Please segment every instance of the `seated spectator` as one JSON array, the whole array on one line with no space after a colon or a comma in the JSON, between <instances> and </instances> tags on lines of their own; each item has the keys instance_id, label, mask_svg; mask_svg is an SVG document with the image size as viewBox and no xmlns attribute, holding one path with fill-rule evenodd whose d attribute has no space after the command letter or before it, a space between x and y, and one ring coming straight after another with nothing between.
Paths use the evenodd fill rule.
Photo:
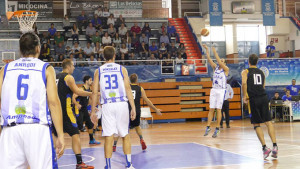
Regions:
<instances>
[{"instance_id":1,"label":"seated spectator","mask_svg":"<svg viewBox=\"0 0 300 169\"><path fill-rule=\"evenodd\" d=\"M96 34L96 30L93 26L92 23L89 23L89 25L86 29L86 37L88 42L91 42L91 38L94 37L92 36Z\"/></svg>"},{"instance_id":2,"label":"seated spectator","mask_svg":"<svg viewBox=\"0 0 300 169\"><path fill-rule=\"evenodd\" d=\"M126 55L128 54L128 49L125 44L122 44L120 50L121 55L122 53Z\"/></svg>"},{"instance_id":3,"label":"seated spectator","mask_svg":"<svg viewBox=\"0 0 300 169\"><path fill-rule=\"evenodd\" d=\"M77 64L79 67L83 67L86 66L85 59L86 58L84 58L82 53L80 53L78 59L77 60Z\"/></svg>"},{"instance_id":4,"label":"seated spectator","mask_svg":"<svg viewBox=\"0 0 300 169\"><path fill-rule=\"evenodd\" d=\"M165 43L161 43L161 47L159 48L159 52L161 55L162 53L164 57L167 57L167 51L168 53L166 46L165 48Z\"/></svg>"},{"instance_id":5,"label":"seated spectator","mask_svg":"<svg viewBox=\"0 0 300 169\"><path fill-rule=\"evenodd\" d=\"M175 46L175 44L176 43L172 42L170 47L168 49L168 53L170 53L172 58L176 58L177 56L177 52L178 54L177 49Z\"/></svg>"},{"instance_id":6,"label":"seated spectator","mask_svg":"<svg viewBox=\"0 0 300 169\"><path fill-rule=\"evenodd\" d=\"M111 46L115 48L116 59L117 57L119 61L120 59L120 48L117 48L114 42L113 44L112 42Z\"/></svg>"},{"instance_id":7,"label":"seated spectator","mask_svg":"<svg viewBox=\"0 0 300 169\"><path fill-rule=\"evenodd\" d=\"M142 33L142 35L139 40L140 43L144 42L146 46L150 47L149 46L149 40L147 36L146 37L145 33Z\"/></svg>"},{"instance_id":8,"label":"seated spectator","mask_svg":"<svg viewBox=\"0 0 300 169\"><path fill-rule=\"evenodd\" d=\"M174 37L176 37L176 30L174 26L173 27L169 21L167 29L167 33L169 38Z\"/></svg>"},{"instance_id":9,"label":"seated spectator","mask_svg":"<svg viewBox=\"0 0 300 169\"><path fill-rule=\"evenodd\" d=\"M84 57L86 58L90 58L90 56L94 54L93 52L93 48L91 47L91 43L89 42L87 42L87 46L83 49Z\"/></svg>"},{"instance_id":10,"label":"seated spectator","mask_svg":"<svg viewBox=\"0 0 300 169\"><path fill-rule=\"evenodd\" d=\"M150 55L153 54L154 54L157 59L158 55L158 48L155 43L155 41L152 41L152 45L149 47L149 51Z\"/></svg>"},{"instance_id":11,"label":"seated spectator","mask_svg":"<svg viewBox=\"0 0 300 169\"><path fill-rule=\"evenodd\" d=\"M276 110L275 110L278 117L279 114L279 118L282 118L283 114L282 113L282 106L276 106ZM280 97L278 92L275 92L274 97L269 101L271 102L275 100L282 100L282 98ZM273 118L275 118L275 112L273 112Z\"/></svg>"},{"instance_id":12,"label":"seated spectator","mask_svg":"<svg viewBox=\"0 0 300 169\"><path fill-rule=\"evenodd\" d=\"M82 10L81 15L80 14L77 18L77 24L80 31L80 34L84 34L82 32L82 27L86 28L88 25L88 18L85 14L85 11L83 11Z\"/></svg>"},{"instance_id":13,"label":"seated spectator","mask_svg":"<svg viewBox=\"0 0 300 169\"><path fill-rule=\"evenodd\" d=\"M148 50L149 50L147 46L146 46L144 42L142 42L139 49L139 54L142 59L142 60L146 60L148 57Z\"/></svg>"},{"instance_id":14,"label":"seated spectator","mask_svg":"<svg viewBox=\"0 0 300 169\"><path fill-rule=\"evenodd\" d=\"M60 35L62 34L59 32L58 31L55 37L54 36L54 41L57 46L59 43L64 43L64 37Z\"/></svg>"},{"instance_id":15,"label":"seated spectator","mask_svg":"<svg viewBox=\"0 0 300 169\"><path fill-rule=\"evenodd\" d=\"M127 28L126 28L124 23L123 22L119 28L119 31L118 31L120 35L120 36L124 37L125 36L127 32Z\"/></svg>"},{"instance_id":16,"label":"seated spectator","mask_svg":"<svg viewBox=\"0 0 300 169\"><path fill-rule=\"evenodd\" d=\"M75 58L78 58L79 54L82 53L82 49L81 48L77 42L75 42L71 50L72 50L73 55L74 53Z\"/></svg>"},{"instance_id":17,"label":"seated spectator","mask_svg":"<svg viewBox=\"0 0 300 169\"><path fill-rule=\"evenodd\" d=\"M121 36L120 38L118 33L116 33L114 38L113 39L113 43L115 43L117 48L121 48L120 47L121 41L122 43Z\"/></svg>"},{"instance_id":18,"label":"seated spectator","mask_svg":"<svg viewBox=\"0 0 300 169\"><path fill-rule=\"evenodd\" d=\"M71 46L67 46L65 50L65 54L68 59L69 57L72 52L71 48L69 47Z\"/></svg>"},{"instance_id":19,"label":"seated spectator","mask_svg":"<svg viewBox=\"0 0 300 169\"><path fill-rule=\"evenodd\" d=\"M125 55L126 54L122 53L121 52L120 57L121 62L118 63L121 65L128 65L128 62L125 60L127 60Z\"/></svg>"},{"instance_id":20,"label":"seated spectator","mask_svg":"<svg viewBox=\"0 0 300 169\"><path fill-rule=\"evenodd\" d=\"M49 38L54 38L54 36L56 32L56 28L54 28L54 23L51 23L51 26L48 30L48 34Z\"/></svg>"},{"instance_id":21,"label":"seated spectator","mask_svg":"<svg viewBox=\"0 0 300 169\"><path fill-rule=\"evenodd\" d=\"M96 58L100 57L101 51L101 47L99 42L96 42L95 45L93 52L94 52Z\"/></svg>"},{"instance_id":22,"label":"seated spectator","mask_svg":"<svg viewBox=\"0 0 300 169\"><path fill-rule=\"evenodd\" d=\"M88 61L88 65L91 66L98 66L97 61L95 59L93 54L92 54L89 59Z\"/></svg>"},{"instance_id":23,"label":"seated spectator","mask_svg":"<svg viewBox=\"0 0 300 169\"><path fill-rule=\"evenodd\" d=\"M79 34L78 29L76 25L77 24L73 24L73 28L71 30L72 36L71 36L73 40L73 45L75 42L76 39L78 44L79 44Z\"/></svg>"},{"instance_id":24,"label":"seated spectator","mask_svg":"<svg viewBox=\"0 0 300 169\"><path fill-rule=\"evenodd\" d=\"M105 30L104 32L102 27L100 27L100 29L98 31L100 36L103 37L105 33Z\"/></svg>"},{"instance_id":25,"label":"seated spectator","mask_svg":"<svg viewBox=\"0 0 300 169\"><path fill-rule=\"evenodd\" d=\"M105 7L103 13L103 15L101 16L105 17L109 17L110 15L110 13L107 7Z\"/></svg>"},{"instance_id":26,"label":"seated spectator","mask_svg":"<svg viewBox=\"0 0 300 169\"><path fill-rule=\"evenodd\" d=\"M111 37L109 36L107 32L105 32L104 37L102 39L102 43L104 46L111 45L112 41L111 42Z\"/></svg>"},{"instance_id":27,"label":"seated spectator","mask_svg":"<svg viewBox=\"0 0 300 169\"><path fill-rule=\"evenodd\" d=\"M164 23L162 23L162 25L159 30L159 33L162 34L164 34L162 33L167 31L166 24Z\"/></svg>"},{"instance_id":28,"label":"seated spectator","mask_svg":"<svg viewBox=\"0 0 300 169\"><path fill-rule=\"evenodd\" d=\"M133 32L133 35L131 39L131 47L135 47L133 48L138 49L139 45L140 45L139 38L137 36L135 32Z\"/></svg>"},{"instance_id":29,"label":"seated spectator","mask_svg":"<svg viewBox=\"0 0 300 169\"><path fill-rule=\"evenodd\" d=\"M131 51L132 40L130 35L129 32L126 32L125 36L123 40L123 43L125 43L127 48L128 48L129 51Z\"/></svg>"},{"instance_id":30,"label":"seated spectator","mask_svg":"<svg viewBox=\"0 0 300 169\"><path fill-rule=\"evenodd\" d=\"M98 31L100 29L101 25L101 20L98 16L98 15L95 14L93 20L92 18L91 22L94 28L95 27Z\"/></svg>"},{"instance_id":31,"label":"seated spectator","mask_svg":"<svg viewBox=\"0 0 300 169\"><path fill-rule=\"evenodd\" d=\"M152 36L151 35L151 29L148 22L146 22L142 30L142 33L146 33L144 34L148 37Z\"/></svg>"},{"instance_id":32,"label":"seated spectator","mask_svg":"<svg viewBox=\"0 0 300 169\"><path fill-rule=\"evenodd\" d=\"M110 15L107 21L107 25L108 25L112 24L114 27L115 23L115 19L113 14L110 14Z\"/></svg>"},{"instance_id":33,"label":"seated spectator","mask_svg":"<svg viewBox=\"0 0 300 169\"><path fill-rule=\"evenodd\" d=\"M55 51L56 59L57 61L57 57L62 54L63 55L65 55L65 47L62 42L57 45L59 46L55 46Z\"/></svg>"},{"instance_id":34,"label":"seated spectator","mask_svg":"<svg viewBox=\"0 0 300 169\"><path fill-rule=\"evenodd\" d=\"M71 61L72 60L74 64L75 66L76 64L76 59L74 58L74 54L72 52L69 57Z\"/></svg>"},{"instance_id":35,"label":"seated spectator","mask_svg":"<svg viewBox=\"0 0 300 169\"><path fill-rule=\"evenodd\" d=\"M36 23L34 23L32 27L32 30L34 30L35 34L39 36L39 31L36 25ZM1 25L1 20L0 23Z\"/></svg>"},{"instance_id":36,"label":"seated spectator","mask_svg":"<svg viewBox=\"0 0 300 169\"><path fill-rule=\"evenodd\" d=\"M286 96L285 94L282 98L283 101L291 101L291 99L290 90L286 90Z\"/></svg>"},{"instance_id":37,"label":"seated spectator","mask_svg":"<svg viewBox=\"0 0 300 169\"><path fill-rule=\"evenodd\" d=\"M187 56L185 51L186 51L183 43L180 43L180 45L177 50L178 51L178 55L181 55L183 59L187 59Z\"/></svg>"},{"instance_id":38,"label":"seated spectator","mask_svg":"<svg viewBox=\"0 0 300 169\"><path fill-rule=\"evenodd\" d=\"M134 52L130 52L132 53L129 53L129 57L128 60L130 60L129 64L127 65L137 65L137 61L135 60L138 60L136 54Z\"/></svg>"},{"instance_id":39,"label":"seated spectator","mask_svg":"<svg viewBox=\"0 0 300 169\"><path fill-rule=\"evenodd\" d=\"M62 62L65 58L63 54L61 54L57 57L59 58L55 61L57 62ZM61 63L57 63L59 64L56 66L61 66Z\"/></svg>"},{"instance_id":40,"label":"seated spectator","mask_svg":"<svg viewBox=\"0 0 300 169\"><path fill-rule=\"evenodd\" d=\"M42 46L41 51L40 49L40 54L39 59L43 61L48 62L50 59L50 47L51 46L47 45L47 43L44 43Z\"/></svg>"},{"instance_id":41,"label":"seated spectator","mask_svg":"<svg viewBox=\"0 0 300 169\"><path fill-rule=\"evenodd\" d=\"M151 54L149 58L146 60L152 60L150 61L145 62L148 64L146 65L157 65L158 64L157 60L154 55L155 54Z\"/></svg>"},{"instance_id":42,"label":"seated spectator","mask_svg":"<svg viewBox=\"0 0 300 169\"><path fill-rule=\"evenodd\" d=\"M57 67L57 66L53 57L50 57L50 61L49 61L51 66L56 67Z\"/></svg>"},{"instance_id":43,"label":"seated spectator","mask_svg":"<svg viewBox=\"0 0 300 169\"><path fill-rule=\"evenodd\" d=\"M64 33L65 38L66 37L66 33L70 30L68 29L72 29L72 28L68 15L65 15L63 19L63 29L65 30Z\"/></svg>"},{"instance_id":44,"label":"seated spectator","mask_svg":"<svg viewBox=\"0 0 300 169\"><path fill-rule=\"evenodd\" d=\"M92 41L94 44L94 46L97 42L101 43L102 41L101 36L100 36L98 31L97 30L95 35L93 35L92 40Z\"/></svg>"},{"instance_id":45,"label":"seated spectator","mask_svg":"<svg viewBox=\"0 0 300 169\"><path fill-rule=\"evenodd\" d=\"M94 15L97 15L98 17L102 17L102 12L103 14L102 9L100 6L96 9L98 10L95 10Z\"/></svg>"},{"instance_id":46,"label":"seated spectator","mask_svg":"<svg viewBox=\"0 0 300 169\"><path fill-rule=\"evenodd\" d=\"M164 57L162 53L159 53L158 60L163 60L167 57Z\"/></svg>"},{"instance_id":47,"label":"seated spectator","mask_svg":"<svg viewBox=\"0 0 300 169\"><path fill-rule=\"evenodd\" d=\"M41 36L40 41L41 45L43 43L47 43L47 42L49 38L49 37L47 33L48 32L43 32L42 37Z\"/></svg>"},{"instance_id":48,"label":"seated spectator","mask_svg":"<svg viewBox=\"0 0 300 169\"><path fill-rule=\"evenodd\" d=\"M131 32L132 34L135 33L139 35L140 33L141 35L141 29L136 22L135 24L134 22L134 26L131 27Z\"/></svg>"},{"instance_id":49,"label":"seated spectator","mask_svg":"<svg viewBox=\"0 0 300 169\"><path fill-rule=\"evenodd\" d=\"M296 85L296 79L292 79L292 85L287 86L285 90L290 90L290 94L293 96L299 95L300 87L299 85Z\"/></svg>"},{"instance_id":50,"label":"seated spectator","mask_svg":"<svg viewBox=\"0 0 300 169\"><path fill-rule=\"evenodd\" d=\"M160 38L160 43L165 43L166 46L168 46L170 42L169 39L169 38L166 34L166 32L163 32L163 34Z\"/></svg>"},{"instance_id":51,"label":"seated spectator","mask_svg":"<svg viewBox=\"0 0 300 169\"><path fill-rule=\"evenodd\" d=\"M167 53L167 58L172 58L170 59L175 60L177 58L173 57L170 53Z\"/></svg>"},{"instance_id":52,"label":"seated spectator","mask_svg":"<svg viewBox=\"0 0 300 169\"><path fill-rule=\"evenodd\" d=\"M119 18L117 18L116 22L115 22L115 27L116 29L119 29L120 26L121 26L122 24L124 24L124 28L126 24L125 24L125 18L122 17L122 15L119 15ZM121 33L119 32L119 33ZM127 29L126 29L127 30ZM120 35L121 35L121 34Z\"/></svg>"},{"instance_id":53,"label":"seated spectator","mask_svg":"<svg viewBox=\"0 0 300 169\"><path fill-rule=\"evenodd\" d=\"M173 73L174 72L173 67L173 61L170 57L170 55L168 55L169 57L164 59L164 62L162 64L163 66L167 66L169 67L162 68L162 72L165 73Z\"/></svg>"},{"instance_id":54,"label":"seated spectator","mask_svg":"<svg viewBox=\"0 0 300 169\"><path fill-rule=\"evenodd\" d=\"M114 37L116 33L116 29L114 28L112 24L110 24L108 30L107 31L110 37L113 38Z\"/></svg>"},{"instance_id":55,"label":"seated spectator","mask_svg":"<svg viewBox=\"0 0 300 169\"><path fill-rule=\"evenodd\" d=\"M179 56L175 58L177 59L175 60L176 62L176 64L184 64L184 60L181 55L177 55Z\"/></svg>"}]
</instances>

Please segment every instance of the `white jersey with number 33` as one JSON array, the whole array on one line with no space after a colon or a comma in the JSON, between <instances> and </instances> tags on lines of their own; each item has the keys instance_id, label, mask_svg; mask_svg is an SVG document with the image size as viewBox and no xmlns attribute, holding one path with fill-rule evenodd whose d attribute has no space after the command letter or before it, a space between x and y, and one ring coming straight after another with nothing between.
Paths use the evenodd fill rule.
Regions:
<instances>
[{"instance_id":1,"label":"white jersey with number 33","mask_svg":"<svg viewBox=\"0 0 300 169\"><path fill-rule=\"evenodd\" d=\"M127 97L124 83L124 79L122 71L122 66L118 64L114 63L107 63L99 67L99 80L100 86L101 98L100 100L101 104L111 103L120 102L124 102L128 101Z\"/></svg>"}]
</instances>

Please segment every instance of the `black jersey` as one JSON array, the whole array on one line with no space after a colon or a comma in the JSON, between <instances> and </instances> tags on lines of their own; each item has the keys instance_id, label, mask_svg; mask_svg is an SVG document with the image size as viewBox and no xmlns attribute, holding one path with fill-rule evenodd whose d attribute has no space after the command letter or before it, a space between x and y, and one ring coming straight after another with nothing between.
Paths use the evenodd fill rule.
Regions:
<instances>
[{"instance_id":1,"label":"black jersey","mask_svg":"<svg viewBox=\"0 0 300 169\"><path fill-rule=\"evenodd\" d=\"M88 104L89 100L89 96L78 96L76 100L80 102L78 103L82 106L81 109L87 109ZM81 88L85 91L89 92L90 90L91 89L86 89L83 85Z\"/></svg>"},{"instance_id":2,"label":"black jersey","mask_svg":"<svg viewBox=\"0 0 300 169\"><path fill-rule=\"evenodd\" d=\"M63 111L65 111L68 110L66 109L71 107L72 97L73 93L71 89L66 85L65 79L68 74L62 72L56 75L56 80L58 91L58 95L61 102L62 110Z\"/></svg>"},{"instance_id":3,"label":"black jersey","mask_svg":"<svg viewBox=\"0 0 300 169\"><path fill-rule=\"evenodd\" d=\"M141 92L141 87L137 85L131 85L131 89L133 94L134 101L136 109L137 112L141 111L140 110L140 106L141 108L140 104Z\"/></svg>"},{"instance_id":4,"label":"black jersey","mask_svg":"<svg viewBox=\"0 0 300 169\"><path fill-rule=\"evenodd\" d=\"M258 96L262 96L266 95L265 88L264 90L265 77L264 73L258 68L250 68L246 70L248 70L247 87L247 91L249 98L258 97Z\"/></svg>"}]
</instances>

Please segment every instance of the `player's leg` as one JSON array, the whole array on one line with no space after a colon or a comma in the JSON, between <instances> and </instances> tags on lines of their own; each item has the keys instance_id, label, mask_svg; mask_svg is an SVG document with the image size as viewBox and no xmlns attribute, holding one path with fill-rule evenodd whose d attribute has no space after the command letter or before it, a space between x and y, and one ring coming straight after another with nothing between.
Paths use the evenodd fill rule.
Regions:
<instances>
[{"instance_id":1,"label":"player's leg","mask_svg":"<svg viewBox=\"0 0 300 169\"><path fill-rule=\"evenodd\" d=\"M207 126L204 136L207 136L210 130L211 130L210 127L214 114L215 108L216 108L217 100L218 99L216 95L217 94L215 89L211 89L210 93L210 97L209 104L210 107L207 120Z\"/></svg>"},{"instance_id":2,"label":"player's leg","mask_svg":"<svg viewBox=\"0 0 300 169\"><path fill-rule=\"evenodd\" d=\"M269 155L271 153L271 149L270 149L267 147L265 142L263 130L262 131L261 127L259 123L257 124L253 124L254 128L254 129L256 132L257 136L261 143L263 152L264 159L266 159Z\"/></svg>"},{"instance_id":3,"label":"player's leg","mask_svg":"<svg viewBox=\"0 0 300 169\"><path fill-rule=\"evenodd\" d=\"M219 98L217 99L216 99L216 103L215 107L217 110L216 109L217 115L216 114L217 118L216 116L217 121L217 125L214 133L212 136L214 138L216 138L220 132L220 129L219 129L222 116L222 115L221 111L223 106L225 95L225 89L220 89L216 90L216 98Z\"/></svg>"},{"instance_id":4,"label":"player's leg","mask_svg":"<svg viewBox=\"0 0 300 169\"><path fill-rule=\"evenodd\" d=\"M215 108L210 108L209 111L207 121L207 125L206 130L204 136L207 136L208 134L211 130L210 126L213 118L214 116Z\"/></svg>"},{"instance_id":5,"label":"player's leg","mask_svg":"<svg viewBox=\"0 0 300 169\"><path fill-rule=\"evenodd\" d=\"M1 132L0 139L0 164L1 168L10 169L17 169L15 168L22 169L27 169L28 165L26 158L25 152L23 150L23 142L22 125L17 125L19 126L8 127L4 127Z\"/></svg>"},{"instance_id":6,"label":"player's leg","mask_svg":"<svg viewBox=\"0 0 300 169\"><path fill-rule=\"evenodd\" d=\"M122 138L123 140L123 151L125 155L126 161L126 167L129 168L132 166L131 161L131 143L129 134L126 135L126 136Z\"/></svg>"},{"instance_id":7,"label":"player's leg","mask_svg":"<svg viewBox=\"0 0 300 169\"><path fill-rule=\"evenodd\" d=\"M142 147L142 150L146 150L147 148L147 146L143 138L142 133L141 127L139 125L135 127L136 132L138 135L140 139L140 143Z\"/></svg>"},{"instance_id":8,"label":"player's leg","mask_svg":"<svg viewBox=\"0 0 300 169\"><path fill-rule=\"evenodd\" d=\"M112 149L114 138L114 136L112 135L110 136L106 136L105 139L104 152L105 150L105 157L106 159L110 159L112 156L112 151L113 153Z\"/></svg>"},{"instance_id":9,"label":"player's leg","mask_svg":"<svg viewBox=\"0 0 300 169\"><path fill-rule=\"evenodd\" d=\"M85 111L83 111L83 121L85 121L86 127L87 125L90 140L89 143L90 144L97 145L102 143L97 141L94 138L94 126L93 122L92 122L89 114L87 110Z\"/></svg>"},{"instance_id":10,"label":"player's leg","mask_svg":"<svg viewBox=\"0 0 300 169\"><path fill-rule=\"evenodd\" d=\"M225 110L224 109L225 114L226 124L227 128L230 128L230 123L229 125L230 120L229 109L229 102L227 99L225 102L224 100Z\"/></svg>"}]
</instances>

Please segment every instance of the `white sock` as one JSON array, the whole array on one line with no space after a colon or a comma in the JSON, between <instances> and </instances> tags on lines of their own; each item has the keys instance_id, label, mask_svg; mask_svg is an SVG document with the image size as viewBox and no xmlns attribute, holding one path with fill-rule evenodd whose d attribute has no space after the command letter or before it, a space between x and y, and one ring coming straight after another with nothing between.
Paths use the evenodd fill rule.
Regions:
<instances>
[{"instance_id":1,"label":"white sock","mask_svg":"<svg viewBox=\"0 0 300 169\"><path fill-rule=\"evenodd\" d=\"M125 167L130 167L131 165L131 154L124 155L126 156L126 162L127 166Z\"/></svg>"}]
</instances>

